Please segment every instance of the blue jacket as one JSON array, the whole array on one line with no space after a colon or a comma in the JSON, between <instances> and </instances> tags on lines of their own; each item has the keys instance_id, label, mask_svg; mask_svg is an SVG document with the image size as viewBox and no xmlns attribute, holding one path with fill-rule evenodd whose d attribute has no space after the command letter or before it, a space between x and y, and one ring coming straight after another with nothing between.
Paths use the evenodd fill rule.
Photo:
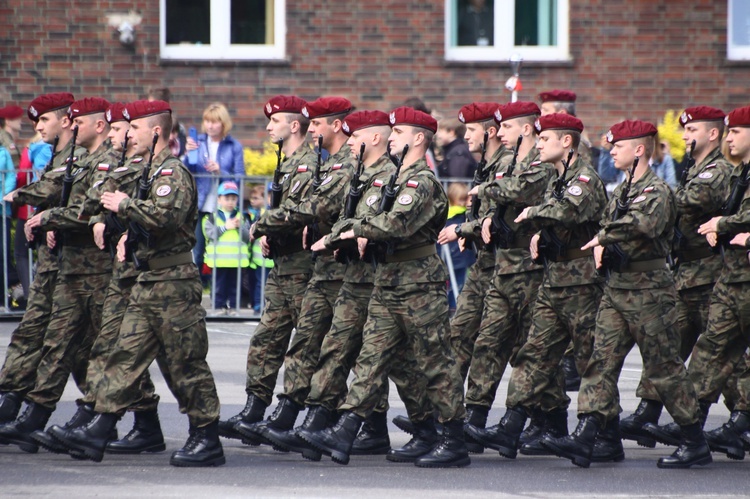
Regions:
<instances>
[{"instance_id":1,"label":"blue jacket","mask_svg":"<svg viewBox=\"0 0 750 499\"><path fill-rule=\"evenodd\" d=\"M13 162L9 151L4 147L0 147L0 176L2 176L0 182L3 196L14 190L16 185L16 174ZM7 203L2 203L2 216L9 217L12 215L12 209L11 204L6 202Z\"/></svg>"},{"instance_id":2,"label":"blue jacket","mask_svg":"<svg viewBox=\"0 0 750 499\"><path fill-rule=\"evenodd\" d=\"M220 166L221 173L218 177L218 183L231 180L237 182L245 175L243 150L241 144L229 135L220 142L217 154L217 162ZM191 164L186 160L186 165L195 176L198 199L198 209L201 211L210 190L214 184L214 179L210 173L205 170L204 166L208 157L207 134L199 134L198 139L198 164Z\"/></svg>"}]
</instances>

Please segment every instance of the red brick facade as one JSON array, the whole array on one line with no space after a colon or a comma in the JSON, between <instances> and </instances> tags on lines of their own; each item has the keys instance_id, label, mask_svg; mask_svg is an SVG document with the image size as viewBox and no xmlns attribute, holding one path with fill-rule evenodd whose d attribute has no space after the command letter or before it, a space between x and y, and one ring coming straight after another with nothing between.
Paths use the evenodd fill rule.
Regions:
<instances>
[{"instance_id":1,"label":"red brick facade","mask_svg":"<svg viewBox=\"0 0 750 499\"><path fill-rule=\"evenodd\" d=\"M196 124L205 105L214 100L226 102L236 121L234 135L248 145L257 146L265 137L262 104L268 95L291 92L310 99L322 94L345 94L360 108L391 108L416 94L442 113L452 113L471 100L508 100L503 84L509 73L508 63L480 64L447 63L444 59L444 0L386 0L375 2L332 0L287 0L287 61L282 63L179 63L159 62L159 2L155 0L64 2L48 0L4 0L0 5L0 16L5 25L0 40L0 102L26 103L38 93L69 90L79 96L97 94L113 100L130 100L143 96L145 87L163 85L172 88L174 109L184 123ZM593 134L615 121L629 116L657 121L666 109L701 103L729 109L750 103L747 94L750 66L726 61L726 0L570 0L570 63L523 65L521 73L524 88L519 97L530 100L541 90L559 87L574 89L579 95L578 113ZM113 29L107 26L106 14L137 9L143 16L133 50L121 46Z\"/></svg>"}]
</instances>

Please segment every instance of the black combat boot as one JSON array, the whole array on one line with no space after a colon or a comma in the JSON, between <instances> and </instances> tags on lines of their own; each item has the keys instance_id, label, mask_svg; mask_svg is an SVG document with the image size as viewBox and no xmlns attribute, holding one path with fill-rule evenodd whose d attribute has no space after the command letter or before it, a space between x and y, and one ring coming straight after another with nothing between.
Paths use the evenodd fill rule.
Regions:
<instances>
[{"instance_id":1,"label":"black combat boot","mask_svg":"<svg viewBox=\"0 0 750 499\"><path fill-rule=\"evenodd\" d=\"M250 394L247 398L246 404L243 410L238 414L224 421L219 421L219 434L221 437L241 440L243 439L242 435L235 430L235 426L240 422L244 422L248 424L252 424L262 421L267 404L254 394Z\"/></svg>"},{"instance_id":2,"label":"black combat boot","mask_svg":"<svg viewBox=\"0 0 750 499\"><path fill-rule=\"evenodd\" d=\"M485 428L489 410L489 408L487 407L475 405L468 405L466 409L467 416L464 430L464 435L466 446L470 453L484 453L484 445L471 437L466 430L468 426L470 426L477 430Z\"/></svg>"},{"instance_id":3,"label":"black combat boot","mask_svg":"<svg viewBox=\"0 0 750 499\"><path fill-rule=\"evenodd\" d=\"M434 420L431 416L423 422L417 422L414 426L414 433L413 438L402 447L397 449L391 449L386 456L387 460L393 462L415 462L416 459L430 452L438 443L439 439Z\"/></svg>"},{"instance_id":4,"label":"black combat boot","mask_svg":"<svg viewBox=\"0 0 750 499\"><path fill-rule=\"evenodd\" d=\"M268 419L254 423L247 423L243 421L238 422L235 428L243 437L243 442L253 445L267 444L272 445L265 435L269 427L282 431L286 431L293 428L299 412L304 408L286 397L280 397L277 405L273 413Z\"/></svg>"},{"instance_id":5,"label":"black combat boot","mask_svg":"<svg viewBox=\"0 0 750 499\"><path fill-rule=\"evenodd\" d=\"M688 468L694 465L706 465L712 462L711 451L704 437L700 422L685 426L681 426L683 441L677 449L671 456L660 458L657 463L658 468L674 469L677 468Z\"/></svg>"},{"instance_id":6,"label":"black combat boot","mask_svg":"<svg viewBox=\"0 0 750 499\"><path fill-rule=\"evenodd\" d=\"M21 407L23 399L20 395L14 392L6 392L1 394L0 395L0 425L14 421L17 417Z\"/></svg>"},{"instance_id":7,"label":"black combat boot","mask_svg":"<svg viewBox=\"0 0 750 499\"><path fill-rule=\"evenodd\" d=\"M597 435L594 446L591 458L591 462L599 463L606 462L622 462L625 458L624 451L620 434L621 422L619 417L615 417L606 424Z\"/></svg>"},{"instance_id":8,"label":"black combat boot","mask_svg":"<svg viewBox=\"0 0 750 499\"><path fill-rule=\"evenodd\" d=\"M726 454L730 459L743 460L745 455L744 443L741 437L744 432L750 430L750 413L743 411L732 411L729 421L718 428L704 433L705 438L712 452L720 452Z\"/></svg>"},{"instance_id":9,"label":"black combat boot","mask_svg":"<svg viewBox=\"0 0 750 499\"><path fill-rule=\"evenodd\" d=\"M29 403L24 411L15 421L6 424L0 427L0 438L8 443L17 445L23 452L34 453L38 452L39 445L30 437L34 431L43 430L52 412L38 404L34 403Z\"/></svg>"},{"instance_id":10,"label":"black combat boot","mask_svg":"<svg viewBox=\"0 0 750 499\"><path fill-rule=\"evenodd\" d=\"M77 428L56 430L50 427L50 432L58 440L69 449L69 453L76 458L88 459L97 462L101 462L107 444L119 418L116 414L110 413L98 413L87 425Z\"/></svg>"},{"instance_id":11,"label":"black combat boot","mask_svg":"<svg viewBox=\"0 0 750 499\"><path fill-rule=\"evenodd\" d=\"M462 420L445 421L442 436L438 445L433 448L430 452L417 458L414 464L418 467L433 468L463 467L467 466L471 463L468 451L464 439L464 424Z\"/></svg>"},{"instance_id":12,"label":"black combat boot","mask_svg":"<svg viewBox=\"0 0 750 499\"><path fill-rule=\"evenodd\" d=\"M324 429L331 423L332 413L324 407L318 405L310 407L304 420L301 426L288 430L281 430L268 426L265 436L272 444L274 449L281 452L293 452L300 453L306 458L318 462L321 458L321 453L297 435L300 430L318 431Z\"/></svg>"},{"instance_id":13,"label":"black combat boot","mask_svg":"<svg viewBox=\"0 0 750 499\"><path fill-rule=\"evenodd\" d=\"M654 448L656 444L654 436L643 427L648 423L658 426L658 421L664 405L659 401L644 399L641 400L635 412L629 416L621 420L619 429L622 439L634 440L641 446L649 448Z\"/></svg>"},{"instance_id":14,"label":"black combat boot","mask_svg":"<svg viewBox=\"0 0 750 499\"><path fill-rule=\"evenodd\" d=\"M140 411L134 412L134 425L130 432L123 438L119 440L109 442L106 447L106 452L114 454L138 454L144 452L148 452L152 453L166 451L166 447L157 411L153 410L150 411Z\"/></svg>"},{"instance_id":15,"label":"black combat boot","mask_svg":"<svg viewBox=\"0 0 750 499\"><path fill-rule=\"evenodd\" d=\"M683 438L680 426L673 422L665 425L659 425L651 423L644 424L644 429L653 436L656 441L665 445L672 446L680 446ZM711 402L705 401L699 401L699 423L702 429L709 413Z\"/></svg>"},{"instance_id":16,"label":"black combat boot","mask_svg":"<svg viewBox=\"0 0 750 499\"><path fill-rule=\"evenodd\" d=\"M392 423L398 428L409 435L413 435L415 431L414 425L411 421L407 416L400 415L392 418Z\"/></svg>"},{"instance_id":17,"label":"black combat boot","mask_svg":"<svg viewBox=\"0 0 750 499\"><path fill-rule=\"evenodd\" d=\"M516 458L517 452L518 442L524 426L527 416L525 410L519 407L507 409L505 414L497 425L484 429L476 429L472 427L467 427L467 432L472 438L481 443L486 447L498 451L500 455L512 459Z\"/></svg>"},{"instance_id":18,"label":"black combat boot","mask_svg":"<svg viewBox=\"0 0 750 499\"><path fill-rule=\"evenodd\" d=\"M178 467L204 467L224 465L226 461L223 450L218 431L218 419L204 427L197 428L192 425L190 427L188 439L183 447L173 453L170 459L170 465Z\"/></svg>"},{"instance_id":19,"label":"black combat boot","mask_svg":"<svg viewBox=\"0 0 750 499\"><path fill-rule=\"evenodd\" d=\"M564 356L561 362L565 378L565 389L567 392L578 391L581 383L581 377L577 369L574 356Z\"/></svg>"},{"instance_id":20,"label":"black combat boot","mask_svg":"<svg viewBox=\"0 0 750 499\"><path fill-rule=\"evenodd\" d=\"M349 463L352 446L361 425L363 421L362 417L352 412L344 412L334 426L314 432L306 430L302 430L298 432L298 436L326 455L330 455L334 462L345 465Z\"/></svg>"},{"instance_id":21,"label":"black combat boot","mask_svg":"<svg viewBox=\"0 0 750 499\"><path fill-rule=\"evenodd\" d=\"M531 416L529 420L529 423L519 437L519 445L523 446L525 444L529 442L539 440L542 436L544 432L545 419L544 412L537 408L531 412Z\"/></svg>"},{"instance_id":22,"label":"black combat boot","mask_svg":"<svg viewBox=\"0 0 750 499\"><path fill-rule=\"evenodd\" d=\"M542 429L542 433L537 439L528 441L520 446L519 452L524 455L553 455L541 442L542 435L549 435L556 438L567 436L569 434L568 427L568 414L566 409L557 409L543 414L543 419L544 423Z\"/></svg>"},{"instance_id":23,"label":"black combat boot","mask_svg":"<svg viewBox=\"0 0 750 499\"><path fill-rule=\"evenodd\" d=\"M545 435L542 439L542 443L556 455L563 458L569 459L576 465L585 468L590 466L595 440L600 428L600 424L592 414L582 415L579 421L578 425L573 434L560 438L556 438Z\"/></svg>"},{"instance_id":24,"label":"black combat boot","mask_svg":"<svg viewBox=\"0 0 750 499\"><path fill-rule=\"evenodd\" d=\"M31 434L31 438L40 446L52 453L61 454L68 453L68 449L54 437L53 429L56 431L81 427L87 424L91 421L96 414L92 406L83 404L79 406L76 412L71 419L62 426L56 425L52 425L47 431L39 430L35 431Z\"/></svg>"},{"instance_id":25,"label":"black combat boot","mask_svg":"<svg viewBox=\"0 0 750 499\"><path fill-rule=\"evenodd\" d=\"M365 419L364 423L353 444L351 455L379 455L386 454L391 450L390 443L389 434L387 426L387 412L372 412L369 417Z\"/></svg>"}]
</instances>

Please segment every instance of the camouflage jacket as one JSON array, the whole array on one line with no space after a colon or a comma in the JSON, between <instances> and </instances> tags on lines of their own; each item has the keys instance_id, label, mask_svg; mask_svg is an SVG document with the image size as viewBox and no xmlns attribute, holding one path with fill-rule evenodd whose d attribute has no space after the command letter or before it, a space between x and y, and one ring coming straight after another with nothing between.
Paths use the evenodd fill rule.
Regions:
<instances>
[{"instance_id":1,"label":"camouflage jacket","mask_svg":"<svg viewBox=\"0 0 750 499\"><path fill-rule=\"evenodd\" d=\"M619 185L615 190L602 217L601 228L598 234L599 242L603 247L617 243L628 257L630 262L639 262L663 259L665 264L663 269L641 272L612 272L608 281L608 287L623 289L640 289L659 288L674 285L672 274L666 267L666 257L671 248L676 211L674 196L669 186L654 173L652 169L647 168L641 178L633 182L627 198L628 209L624 216L616 220L612 220L621 192L625 187L626 181Z\"/></svg>"},{"instance_id":2,"label":"camouflage jacket","mask_svg":"<svg viewBox=\"0 0 750 499\"><path fill-rule=\"evenodd\" d=\"M534 229L529 224L520 226L513 221L525 207L534 205L543 199L544 193L550 180L557 174L552 164L540 162L538 149L533 148L523 160L517 163L511 176L507 176L507 166L496 173L494 181L487 184L480 188L480 196L483 200L490 199L498 205L507 205L504 219L508 225L514 232L514 240L513 247L508 249L500 249L496 250L495 271L496 275L506 275L541 270L543 266L533 263L528 246L528 242L534 233Z\"/></svg>"},{"instance_id":3,"label":"camouflage jacket","mask_svg":"<svg viewBox=\"0 0 750 499\"><path fill-rule=\"evenodd\" d=\"M729 246L723 250L723 265L719 280L728 283L750 282L750 263L748 260L748 249L735 246ZM719 221L717 226L720 233L728 233L732 235L739 233L750 231L750 186L745 191L743 195L740 207L736 214L730 216L722 217ZM741 175L742 168L742 164L732 169L731 180L732 187Z\"/></svg>"},{"instance_id":4,"label":"camouflage jacket","mask_svg":"<svg viewBox=\"0 0 750 499\"><path fill-rule=\"evenodd\" d=\"M20 152L13 139L10 133L0 128L0 147L5 147L10 154L15 169L18 169L20 160Z\"/></svg>"},{"instance_id":5,"label":"camouflage jacket","mask_svg":"<svg viewBox=\"0 0 750 499\"><path fill-rule=\"evenodd\" d=\"M607 204L606 190L603 183L589 163L579 157L570 167L566 175L567 181L562 192L562 199L558 200L553 195L557 179L550 180L543 203L533 207L528 211L528 221L538 228L543 228L553 233L565 246L572 257L585 244L592 239L598 230L601 214ZM558 287L582 285L601 281L596 269L592 251L588 250L589 256L565 261L565 256L558 262L549 261L545 268L545 278L542 284L549 287Z\"/></svg>"},{"instance_id":6,"label":"camouflage jacket","mask_svg":"<svg viewBox=\"0 0 750 499\"><path fill-rule=\"evenodd\" d=\"M700 164L696 164L689 170L686 185L678 187L675 193L678 215L677 229L681 232L683 242L680 248L675 248L679 265L675 273L675 281L678 290L715 283L721 271L722 263L720 255L711 250L705 237L697 232L699 226L715 216L720 216L722 206L729 194L729 180L733 167L722 155L719 148L715 148ZM710 252L710 256L706 256L696 259L690 257L689 252L697 251Z\"/></svg>"}]
</instances>

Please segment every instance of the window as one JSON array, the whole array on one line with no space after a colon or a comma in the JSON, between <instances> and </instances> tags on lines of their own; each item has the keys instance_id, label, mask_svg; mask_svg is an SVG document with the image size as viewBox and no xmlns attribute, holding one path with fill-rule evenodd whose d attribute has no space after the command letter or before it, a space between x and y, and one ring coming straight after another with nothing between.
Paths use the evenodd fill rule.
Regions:
<instances>
[{"instance_id":1,"label":"window","mask_svg":"<svg viewBox=\"0 0 750 499\"><path fill-rule=\"evenodd\" d=\"M285 0L160 0L160 50L162 59L225 60L266 60L283 59L285 55Z\"/></svg>"},{"instance_id":2,"label":"window","mask_svg":"<svg viewBox=\"0 0 750 499\"><path fill-rule=\"evenodd\" d=\"M445 47L446 59L457 61L507 61L514 54L519 53L524 60L537 61L557 61L569 59L568 40L568 0L446 0Z\"/></svg>"},{"instance_id":3,"label":"window","mask_svg":"<svg viewBox=\"0 0 750 499\"><path fill-rule=\"evenodd\" d=\"M745 0L729 0L728 5L728 16L727 23L728 27L727 44L727 58L730 60L750 60L750 4Z\"/></svg>"}]
</instances>

